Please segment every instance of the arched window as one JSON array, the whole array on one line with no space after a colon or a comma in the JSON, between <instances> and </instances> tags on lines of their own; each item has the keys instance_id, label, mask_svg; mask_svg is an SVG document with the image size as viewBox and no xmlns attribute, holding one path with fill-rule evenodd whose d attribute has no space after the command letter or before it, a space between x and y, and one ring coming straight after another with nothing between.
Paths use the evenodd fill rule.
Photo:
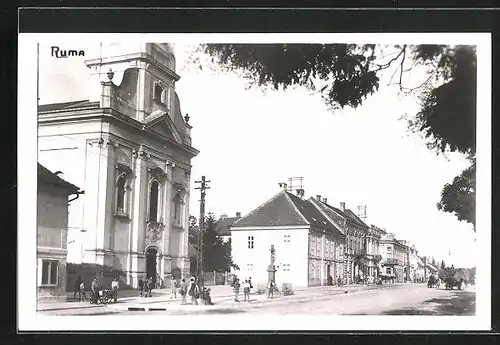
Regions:
<instances>
[{"instance_id":1,"label":"arched window","mask_svg":"<svg viewBox=\"0 0 500 345\"><path fill-rule=\"evenodd\" d=\"M162 101L162 97L163 89L161 85L157 83L156 85L155 83L154 94L154 98L156 101L161 103Z\"/></svg>"},{"instance_id":2,"label":"arched window","mask_svg":"<svg viewBox=\"0 0 500 345\"><path fill-rule=\"evenodd\" d=\"M149 206L150 204L149 213L149 221L153 222L157 222L158 220L158 210L159 184L156 180L151 183L150 190L150 195Z\"/></svg>"},{"instance_id":3,"label":"arched window","mask_svg":"<svg viewBox=\"0 0 500 345\"><path fill-rule=\"evenodd\" d=\"M124 176L120 176L117 182L117 213L125 214L126 194L126 179Z\"/></svg>"}]
</instances>

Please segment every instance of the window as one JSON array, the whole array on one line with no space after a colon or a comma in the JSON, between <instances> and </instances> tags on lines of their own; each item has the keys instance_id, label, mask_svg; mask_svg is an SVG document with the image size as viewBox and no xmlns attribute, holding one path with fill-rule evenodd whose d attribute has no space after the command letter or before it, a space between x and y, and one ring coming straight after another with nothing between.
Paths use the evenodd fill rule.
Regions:
<instances>
[{"instance_id":1,"label":"window","mask_svg":"<svg viewBox=\"0 0 500 345\"><path fill-rule=\"evenodd\" d=\"M388 246L386 249L386 252L388 256L392 256L392 247Z\"/></svg>"},{"instance_id":2,"label":"window","mask_svg":"<svg viewBox=\"0 0 500 345\"><path fill-rule=\"evenodd\" d=\"M290 235L284 235L284 241L285 243L289 243L290 241Z\"/></svg>"},{"instance_id":3,"label":"window","mask_svg":"<svg viewBox=\"0 0 500 345\"><path fill-rule=\"evenodd\" d=\"M58 261L50 260L42 260L42 274L41 285L57 285L58 283Z\"/></svg>"},{"instance_id":4,"label":"window","mask_svg":"<svg viewBox=\"0 0 500 345\"><path fill-rule=\"evenodd\" d=\"M158 83L156 85L155 83L154 94L154 98L156 101L161 103L162 101L162 96L163 90L162 86Z\"/></svg>"},{"instance_id":5,"label":"window","mask_svg":"<svg viewBox=\"0 0 500 345\"><path fill-rule=\"evenodd\" d=\"M131 191L130 183L132 175L132 170L127 166L121 164L117 164L116 169L117 169L116 174L117 174L115 190L115 215L120 216L128 217L129 211L129 203Z\"/></svg>"},{"instance_id":6,"label":"window","mask_svg":"<svg viewBox=\"0 0 500 345\"><path fill-rule=\"evenodd\" d=\"M125 201L126 193L126 180L124 176L120 176L117 182L117 213L121 214L125 214L125 207L126 199Z\"/></svg>"},{"instance_id":7,"label":"window","mask_svg":"<svg viewBox=\"0 0 500 345\"><path fill-rule=\"evenodd\" d=\"M150 190L150 198L149 221L153 222L157 222L158 220L158 203L159 189L159 185L158 181L154 181L151 183Z\"/></svg>"},{"instance_id":8,"label":"window","mask_svg":"<svg viewBox=\"0 0 500 345\"><path fill-rule=\"evenodd\" d=\"M253 249L254 247L254 237L252 236L248 236L248 247L249 249Z\"/></svg>"},{"instance_id":9,"label":"window","mask_svg":"<svg viewBox=\"0 0 500 345\"><path fill-rule=\"evenodd\" d=\"M392 268L388 267L386 269L386 275L391 275L391 269Z\"/></svg>"},{"instance_id":10,"label":"window","mask_svg":"<svg viewBox=\"0 0 500 345\"><path fill-rule=\"evenodd\" d=\"M283 267L283 271L289 272L290 270L290 264L283 264L282 267Z\"/></svg>"},{"instance_id":11,"label":"window","mask_svg":"<svg viewBox=\"0 0 500 345\"><path fill-rule=\"evenodd\" d=\"M253 271L253 264L247 264L247 271Z\"/></svg>"}]
</instances>

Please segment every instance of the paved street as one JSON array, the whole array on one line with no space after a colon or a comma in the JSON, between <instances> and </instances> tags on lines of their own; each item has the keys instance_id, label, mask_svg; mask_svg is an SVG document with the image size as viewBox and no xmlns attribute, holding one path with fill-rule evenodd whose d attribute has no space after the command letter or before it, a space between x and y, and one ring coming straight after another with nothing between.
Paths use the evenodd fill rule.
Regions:
<instances>
[{"instance_id":1,"label":"paved street","mask_svg":"<svg viewBox=\"0 0 500 345\"><path fill-rule=\"evenodd\" d=\"M181 306L178 300L171 300L168 295L160 295L151 299L130 298L122 302L105 306L91 306L83 304L75 305L78 309L70 308L55 310L48 310L40 312L46 315L108 315L119 314L126 315L163 314L176 315L199 314L267 314L281 315L290 314L319 315L475 315L475 291L469 287L463 291L428 288L423 284L389 284L381 286L360 286L340 288L334 287L325 287L298 291L292 296L280 296L273 300L269 300L263 296L252 296L252 302L236 302L229 296L213 296L214 306L192 305ZM148 312L149 307L154 310ZM140 308L145 311L136 311Z\"/></svg>"}]
</instances>

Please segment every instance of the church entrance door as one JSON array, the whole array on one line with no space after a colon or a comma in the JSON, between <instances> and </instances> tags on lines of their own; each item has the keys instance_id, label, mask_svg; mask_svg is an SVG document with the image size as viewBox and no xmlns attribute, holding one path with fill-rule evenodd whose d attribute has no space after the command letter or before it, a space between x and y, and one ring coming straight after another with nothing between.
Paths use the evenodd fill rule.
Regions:
<instances>
[{"instance_id":1,"label":"church entrance door","mask_svg":"<svg viewBox=\"0 0 500 345\"><path fill-rule=\"evenodd\" d=\"M152 278L154 286L155 284L156 286L157 271L156 266L157 260L157 250L153 248L151 248L147 250L146 257L146 270L147 278Z\"/></svg>"}]
</instances>

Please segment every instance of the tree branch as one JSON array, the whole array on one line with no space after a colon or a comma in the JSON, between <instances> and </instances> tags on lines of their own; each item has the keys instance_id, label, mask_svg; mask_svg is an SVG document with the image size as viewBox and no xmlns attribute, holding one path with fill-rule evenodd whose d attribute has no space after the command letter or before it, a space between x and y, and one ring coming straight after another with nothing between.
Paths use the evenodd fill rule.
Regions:
<instances>
[{"instance_id":1,"label":"tree branch","mask_svg":"<svg viewBox=\"0 0 500 345\"><path fill-rule=\"evenodd\" d=\"M400 71L399 84L401 92L403 90L402 83L403 67L406 55L406 45L404 45L403 48L403 56L400 65Z\"/></svg>"},{"instance_id":2,"label":"tree branch","mask_svg":"<svg viewBox=\"0 0 500 345\"><path fill-rule=\"evenodd\" d=\"M406 45L404 45L402 49L398 54L398 55L385 64L379 65L381 64L376 64L379 68L374 71L376 72L386 68L390 67L391 64L395 61L404 53L406 49Z\"/></svg>"}]
</instances>

